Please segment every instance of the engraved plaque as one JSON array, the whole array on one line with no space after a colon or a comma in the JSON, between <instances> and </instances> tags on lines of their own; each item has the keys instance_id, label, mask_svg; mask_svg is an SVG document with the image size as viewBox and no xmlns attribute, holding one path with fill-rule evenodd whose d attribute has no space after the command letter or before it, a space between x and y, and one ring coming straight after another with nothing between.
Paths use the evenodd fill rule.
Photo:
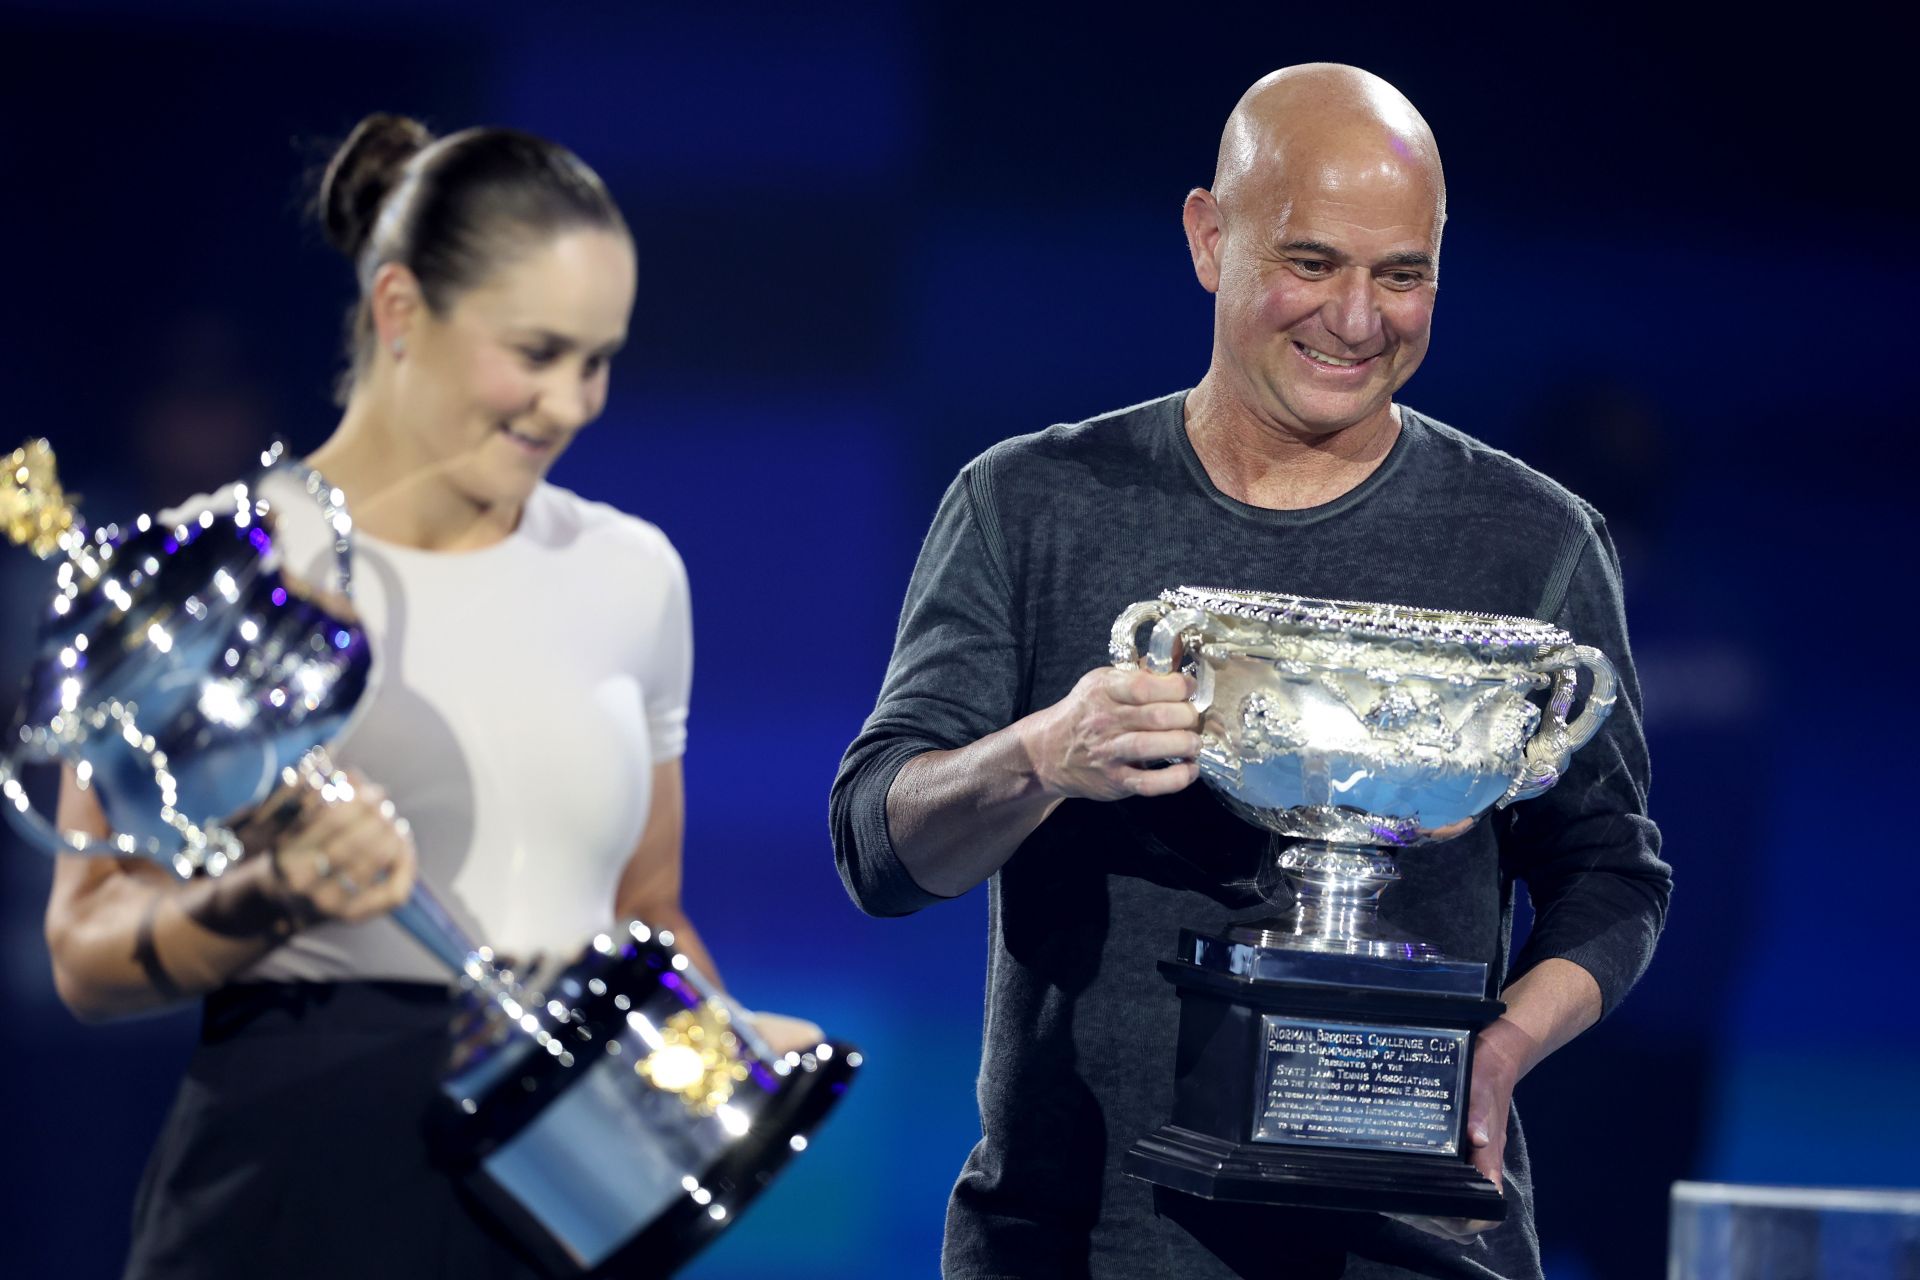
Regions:
<instances>
[{"instance_id":1,"label":"engraved plaque","mask_svg":"<svg viewBox=\"0 0 1920 1280\"><path fill-rule=\"evenodd\" d=\"M1262 1018L1262 1045L1252 1138L1254 1142L1457 1154L1464 1091L1467 1030L1332 1023L1268 1015Z\"/></svg>"}]
</instances>

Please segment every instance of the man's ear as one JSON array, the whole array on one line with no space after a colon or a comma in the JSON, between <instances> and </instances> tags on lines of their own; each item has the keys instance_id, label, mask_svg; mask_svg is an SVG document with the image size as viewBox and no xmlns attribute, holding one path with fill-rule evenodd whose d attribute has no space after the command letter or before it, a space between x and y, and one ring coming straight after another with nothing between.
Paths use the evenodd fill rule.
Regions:
<instances>
[{"instance_id":1,"label":"man's ear","mask_svg":"<svg viewBox=\"0 0 1920 1280\"><path fill-rule=\"evenodd\" d=\"M1222 219L1218 202L1208 189L1196 188L1188 193L1183 206L1183 221L1195 274L1201 286L1210 293L1217 293L1220 281L1218 249L1222 234Z\"/></svg>"}]
</instances>

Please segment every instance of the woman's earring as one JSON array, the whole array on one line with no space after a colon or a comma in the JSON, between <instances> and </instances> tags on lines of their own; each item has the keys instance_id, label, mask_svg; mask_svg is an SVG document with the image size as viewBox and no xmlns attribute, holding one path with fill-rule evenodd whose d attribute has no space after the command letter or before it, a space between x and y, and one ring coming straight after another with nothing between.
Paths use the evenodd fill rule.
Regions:
<instances>
[{"instance_id":1,"label":"woman's earring","mask_svg":"<svg viewBox=\"0 0 1920 1280\"><path fill-rule=\"evenodd\" d=\"M390 341L390 349L393 356L398 359L404 356L406 347L405 337L397 336Z\"/></svg>"}]
</instances>

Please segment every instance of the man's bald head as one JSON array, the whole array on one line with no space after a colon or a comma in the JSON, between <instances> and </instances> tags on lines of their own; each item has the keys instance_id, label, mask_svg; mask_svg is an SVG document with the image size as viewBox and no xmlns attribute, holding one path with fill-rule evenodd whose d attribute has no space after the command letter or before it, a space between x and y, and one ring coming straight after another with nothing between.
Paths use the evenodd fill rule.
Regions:
<instances>
[{"instance_id":1,"label":"man's bald head","mask_svg":"<svg viewBox=\"0 0 1920 1280\"><path fill-rule=\"evenodd\" d=\"M1312 173L1349 181L1362 177L1420 183L1431 190L1437 227L1445 218L1445 185L1438 150L1429 126L1410 101L1385 79L1361 69L1335 63L1311 63L1280 69L1265 76L1247 90L1231 114L1222 135L1212 190L1227 218L1252 192L1276 193L1288 177Z\"/></svg>"},{"instance_id":2,"label":"man's bald head","mask_svg":"<svg viewBox=\"0 0 1920 1280\"><path fill-rule=\"evenodd\" d=\"M1215 297L1215 349L1200 401L1295 437L1324 437L1362 423L1392 430L1392 396L1423 360L1430 334L1445 208L1444 179L1431 131L1409 101L1386 81L1353 67L1310 63L1266 75L1242 96L1223 133L1214 188L1189 192L1182 215L1197 278Z\"/></svg>"}]
</instances>

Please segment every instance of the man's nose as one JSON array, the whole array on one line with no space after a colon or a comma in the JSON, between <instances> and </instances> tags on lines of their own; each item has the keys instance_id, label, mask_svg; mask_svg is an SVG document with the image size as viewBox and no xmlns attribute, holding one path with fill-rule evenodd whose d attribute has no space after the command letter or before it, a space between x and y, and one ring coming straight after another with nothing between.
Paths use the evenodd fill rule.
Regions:
<instances>
[{"instance_id":1,"label":"man's nose","mask_svg":"<svg viewBox=\"0 0 1920 1280\"><path fill-rule=\"evenodd\" d=\"M1331 296L1322 308L1322 320L1331 335L1345 343L1351 352L1371 346L1381 329L1381 318L1374 294L1374 284L1369 271L1355 267L1350 267L1340 273Z\"/></svg>"}]
</instances>

